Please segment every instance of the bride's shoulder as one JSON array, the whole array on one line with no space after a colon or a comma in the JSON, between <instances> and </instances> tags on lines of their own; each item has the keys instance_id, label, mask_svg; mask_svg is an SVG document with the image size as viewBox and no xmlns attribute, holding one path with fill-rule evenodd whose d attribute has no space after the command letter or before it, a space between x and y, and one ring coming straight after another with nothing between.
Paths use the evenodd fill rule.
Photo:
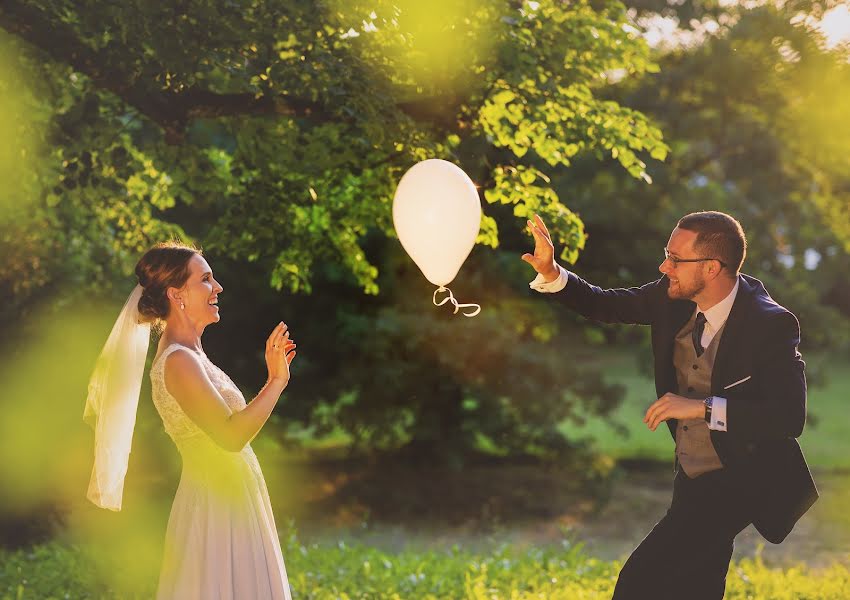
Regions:
<instances>
[{"instance_id":1,"label":"bride's shoulder","mask_svg":"<svg viewBox=\"0 0 850 600\"><path fill-rule=\"evenodd\" d=\"M166 365L170 367L176 364L190 364L190 361L198 362L198 358L195 352L191 349L177 342L163 344L159 349L155 357L152 362L152 366L162 366L164 369Z\"/></svg>"},{"instance_id":2,"label":"bride's shoulder","mask_svg":"<svg viewBox=\"0 0 850 600\"><path fill-rule=\"evenodd\" d=\"M179 344L173 344L163 351L163 358L161 362L162 376L167 388L175 389L187 386L192 387L199 385L206 385L209 381L209 375L199 355L191 349Z\"/></svg>"}]
</instances>

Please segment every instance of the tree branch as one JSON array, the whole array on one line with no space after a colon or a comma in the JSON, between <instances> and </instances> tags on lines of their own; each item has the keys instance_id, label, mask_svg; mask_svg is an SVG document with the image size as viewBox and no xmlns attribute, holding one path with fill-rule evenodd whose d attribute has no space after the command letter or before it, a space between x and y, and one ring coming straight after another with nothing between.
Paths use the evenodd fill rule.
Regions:
<instances>
[{"instance_id":1,"label":"tree branch","mask_svg":"<svg viewBox=\"0 0 850 600\"><path fill-rule=\"evenodd\" d=\"M123 70L112 66L109 59L109 46L101 50L94 50L79 39L70 26L50 19L41 11L20 1L4 0L0 7L0 27L40 49L58 62L69 65L89 78L95 86L113 93L164 129L167 142L174 144L184 142L187 123L193 118L210 118L246 114L270 114L296 116L326 120L340 117L331 116L319 103L283 96L256 96L250 93L232 94L220 94L202 89L192 88L183 91L153 90Z\"/></svg>"},{"instance_id":2,"label":"tree branch","mask_svg":"<svg viewBox=\"0 0 850 600\"><path fill-rule=\"evenodd\" d=\"M187 124L193 119L245 115L281 115L299 117L322 122L347 120L346 116L332 113L320 103L283 95L256 95L252 93L237 93L223 94L199 88L190 88L179 91L152 88L151 81L140 79L137 74L129 73L126 66L116 64L109 53L119 45L114 41L101 49L93 49L80 39L71 26L52 18L23 0L3 0L0 4L0 27L40 49L56 61L68 65L89 78L96 87L113 93L129 105L163 128L167 144L178 144L185 141ZM459 127L457 112L461 99L452 93L434 97L416 98L400 102L397 108L417 121L429 122L449 130L455 130Z\"/></svg>"}]
</instances>

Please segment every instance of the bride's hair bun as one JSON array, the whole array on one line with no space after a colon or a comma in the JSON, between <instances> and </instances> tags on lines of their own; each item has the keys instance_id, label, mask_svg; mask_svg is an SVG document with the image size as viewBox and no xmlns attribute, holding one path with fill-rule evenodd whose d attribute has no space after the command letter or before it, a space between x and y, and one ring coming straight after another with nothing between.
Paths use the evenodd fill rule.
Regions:
<instances>
[{"instance_id":1,"label":"bride's hair bun","mask_svg":"<svg viewBox=\"0 0 850 600\"><path fill-rule=\"evenodd\" d=\"M199 248L176 241L159 242L146 252L136 264L135 271L139 283L144 289L138 304L138 309L143 322L153 322L166 319L171 308L166 294L169 287L183 287L189 276L189 262L193 256L203 254Z\"/></svg>"}]
</instances>

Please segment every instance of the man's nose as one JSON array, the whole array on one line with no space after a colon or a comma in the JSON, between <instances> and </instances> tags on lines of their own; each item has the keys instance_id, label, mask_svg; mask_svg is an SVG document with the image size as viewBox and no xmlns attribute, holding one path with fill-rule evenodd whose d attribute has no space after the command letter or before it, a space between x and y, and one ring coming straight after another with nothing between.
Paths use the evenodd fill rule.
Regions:
<instances>
[{"instance_id":1,"label":"man's nose","mask_svg":"<svg viewBox=\"0 0 850 600\"><path fill-rule=\"evenodd\" d=\"M667 276L672 270L670 263L671 262L669 259L665 258L659 266L659 271Z\"/></svg>"}]
</instances>

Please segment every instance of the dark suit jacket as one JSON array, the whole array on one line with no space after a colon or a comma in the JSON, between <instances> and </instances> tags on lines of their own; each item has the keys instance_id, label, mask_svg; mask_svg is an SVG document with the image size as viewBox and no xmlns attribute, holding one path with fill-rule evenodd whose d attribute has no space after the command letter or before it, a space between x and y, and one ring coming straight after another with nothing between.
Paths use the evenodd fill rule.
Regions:
<instances>
[{"instance_id":1,"label":"dark suit jacket","mask_svg":"<svg viewBox=\"0 0 850 600\"><path fill-rule=\"evenodd\" d=\"M771 298L760 280L740 274L738 292L721 337L712 374L711 395L727 398L727 432L711 431L711 439L722 463L742 474L741 485L749 486L758 499L754 525L767 540L777 544L786 537L796 522L816 501L818 494L797 440L803 431L806 415L806 384L803 361L797 349L800 339L799 323L794 315ZM670 300L667 294L669 280L665 277L641 287L603 290L570 273L567 287L555 296L569 307L586 317L603 322L650 325L657 396L678 391L673 356L675 335L693 314L696 304L689 300ZM677 420L669 420L667 425L675 439ZM724 389L748 377L746 381Z\"/></svg>"}]
</instances>

